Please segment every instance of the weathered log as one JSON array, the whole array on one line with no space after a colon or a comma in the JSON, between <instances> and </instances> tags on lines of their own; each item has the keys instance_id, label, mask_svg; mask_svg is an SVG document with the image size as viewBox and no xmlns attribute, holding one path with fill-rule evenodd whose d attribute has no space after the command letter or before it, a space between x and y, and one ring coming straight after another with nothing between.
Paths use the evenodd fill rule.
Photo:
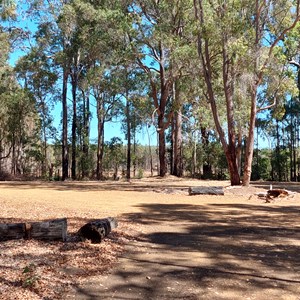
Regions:
<instances>
[{"instance_id":1,"label":"weathered log","mask_svg":"<svg viewBox=\"0 0 300 300\"><path fill-rule=\"evenodd\" d=\"M109 218L100 219L92 221L86 224L79 229L78 234L82 241L89 240L93 243L100 243L104 237L105 237L110 233L112 229L117 228L118 224L116 219L115 218L107 217Z\"/></svg>"},{"instance_id":2,"label":"weathered log","mask_svg":"<svg viewBox=\"0 0 300 300\"><path fill-rule=\"evenodd\" d=\"M189 195L224 195L223 187L219 186L201 186L197 187L190 187L188 191L189 191Z\"/></svg>"},{"instance_id":3,"label":"weathered log","mask_svg":"<svg viewBox=\"0 0 300 300\"><path fill-rule=\"evenodd\" d=\"M25 232L25 224L23 223L16 223L12 224L0 224L0 241L3 241L15 239L19 239L24 238Z\"/></svg>"},{"instance_id":4,"label":"weathered log","mask_svg":"<svg viewBox=\"0 0 300 300\"><path fill-rule=\"evenodd\" d=\"M65 241L67 236L67 221L66 217L61 219L56 219L47 221L37 222L16 223L10 224L0 224L0 241L15 239L19 239L23 238L28 239L35 238L33 239L48 240L60 240Z\"/></svg>"},{"instance_id":5,"label":"weathered log","mask_svg":"<svg viewBox=\"0 0 300 300\"><path fill-rule=\"evenodd\" d=\"M62 218L60 219L56 219L47 221L39 222L26 223L26 237L28 238L32 238L42 240L60 240L65 241L67 237L67 220L66 218Z\"/></svg>"}]
</instances>

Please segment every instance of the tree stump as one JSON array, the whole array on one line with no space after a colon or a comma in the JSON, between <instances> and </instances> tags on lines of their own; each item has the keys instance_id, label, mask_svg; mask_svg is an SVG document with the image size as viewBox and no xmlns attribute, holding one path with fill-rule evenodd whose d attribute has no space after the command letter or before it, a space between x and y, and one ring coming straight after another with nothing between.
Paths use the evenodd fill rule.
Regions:
<instances>
[{"instance_id":1,"label":"tree stump","mask_svg":"<svg viewBox=\"0 0 300 300\"><path fill-rule=\"evenodd\" d=\"M12 224L0 224L0 240L2 241L14 239L19 239L23 238L28 239L35 238L33 239L48 240L60 240L65 241L67 236L67 221L66 217L61 219L56 219L47 221L37 222L16 223Z\"/></svg>"},{"instance_id":2,"label":"tree stump","mask_svg":"<svg viewBox=\"0 0 300 300\"><path fill-rule=\"evenodd\" d=\"M190 187L189 190L189 195L224 195L223 187L219 186L200 186L198 187Z\"/></svg>"},{"instance_id":3,"label":"tree stump","mask_svg":"<svg viewBox=\"0 0 300 300\"><path fill-rule=\"evenodd\" d=\"M116 219L114 218L109 217L107 218L92 221L86 224L79 229L78 234L82 241L89 240L93 243L100 243L104 237L105 237L110 233L112 229L117 228L118 224Z\"/></svg>"}]
</instances>

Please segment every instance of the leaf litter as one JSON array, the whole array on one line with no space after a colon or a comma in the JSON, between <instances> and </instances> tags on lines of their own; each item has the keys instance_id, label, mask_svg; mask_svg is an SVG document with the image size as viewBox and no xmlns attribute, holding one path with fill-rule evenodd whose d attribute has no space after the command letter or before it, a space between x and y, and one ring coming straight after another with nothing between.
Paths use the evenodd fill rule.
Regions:
<instances>
[{"instance_id":1,"label":"leaf litter","mask_svg":"<svg viewBox=\"0 0 300 300\"><path fill-rule=\"evenodd\" d=\"M114 230L99 244L92 244L88 241L82 242L76 236L76 231L82 224L74 219L71 223L70 233L66 242L58 241L54 241L48 242L36 240L12 240L0 242L0 299L6 300L19 299L25 300L46 299L63 299L63 295L69 294L71 290L91 277L107 273L117 261L118 256L124 251L125 244L134 237L124 233L131 231L127 228L134 226L125 220L119 223L119 228ZM20 221L19 219L10 219L9 222L14 223Z\"/></svg>"}]
</instances>

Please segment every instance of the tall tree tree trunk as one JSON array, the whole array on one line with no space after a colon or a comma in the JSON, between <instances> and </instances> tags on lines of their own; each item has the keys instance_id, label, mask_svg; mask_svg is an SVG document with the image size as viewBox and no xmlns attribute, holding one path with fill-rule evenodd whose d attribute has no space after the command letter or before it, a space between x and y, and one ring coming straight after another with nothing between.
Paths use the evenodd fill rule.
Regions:
<instances>
[{"instance_id":1,"label":"tall tree tree trunk","mask_svg":"<svg viewBox=\"0 0 300 300\"><path fill-rule=\"evenodd\" d=\"M89 160L89 142L90 122L90 106L89 93L85 94L84 92L82 93L83 99L83 134L82 155L82 177L84 178L88 178L89 176L90 167Z\"/></svg>"},{"instance_id":2,"label":"tall tree tree trunk","mask_svg":"<svg viewBox=\"0 0 300 300\"><path fill-rule=\"evenodd\" d=\"M126 112L127 130L127 163L126 178L129 182L130 181L131 175L131 127L130 108L130 103L128 97L128 89L126 87Z\"/></svg>"},{"instance_id":3,"label":"tall tree tree trunk","mask_svg":"<svg viewBox=\"0 0 300 300\"><path fill-rule=\"evenodd\" d=\"M182 177L183 173L182 151L182 112L181 114L182 108L180 96L180 92L179 87L176 81L173 84L173 94L176 110L174 114L173 131L174 129L173 140L173 145L172 170L172 174L178 177Z\"/></svg>"},{"instance_id":4,"label":"tall tree tree trunk","mask_svg":"<svg viewBox=\"0 0 300 300\"><path fill-rule=\"evenodd\" d=\"M46 176L47 166L48 162L47 164L47 137L46 132L45 119L45 115L43 111L43 114L43 146L43 153L42 170L42 175L43 177Z\"/></svg>"},{"instance_id":5,"label":"tall tree tree trunk","mask_svg":"<svg viewBox=\"0 0 300 300\"><path fill-rule=\"evenodd\" d=\"M174 175L178 177L182 177L183 175L183 167L182 148L182 116L181 111L175 114L175 120L176 118L175 127L175 131L174 156Z\"/></svg>"},{"instance_id":6,"label":"tall tree tree trunk","mask_svg":"<svg viewBox=\"0 0 300 300\"><path fill-rule=\"evenodd\" d=\"M137 149L136 136L136 132L134 129L133 142L133 154L134 158L133 163L133 176L136 177L137 163L137 154L136 156Z\"/></svg>"},{"instance_id":7,"label":"tall tree tree trunk","mask_svg":"<svg viewBox=\"0 0 300 300\"><path fill-rule=\"evenodd\" d=\"M146 128L148 140L148 146L150 158L150 173L152 177L153 175L153 159L152 155L151 142L148 126L150 125L146 124Z\"/></svg>"},{"instance_id":8,"label":"tall tree tree trunk","mask_svg":"<svg viewBox=\"0 0 300 300\"><path fill-rule=\"evenodd\" d=\"M160 165L159 172L159 176L164 177L167 173L166 154L165 132L164 125L164 120L163 118L164 114L159 114L158 119L158 131L159 151L159 161Z\"/></svg>"},{"instance_id":9,"label":"tall tree tree trunk","mask_svg":"<svg viewBox=\"0 0 300 300\"><path fill-rule=\"evenodd\" d=\"M97 152L97 165L96 174L97 180L103 180L103 164L104 144L104 109L102 100L98 99L97 100L97 118L98 126L97 124L98 129L98 133Z\"/></svg>"},{"instance_id":10,"label":"tall tree tree trunk","mask_svg":"<svg viewBox=\"0 0 300 300\"><path fill-rule=\"evenodd\" d=\"M209 41L207 37L203 37L199 32L198 37L198 54L202 64L204 77L207 89L207 97L209 100L217 132L219 136L226 158L230 176L231 185L240 185L240 178L238 170L236 157L235 138L233 112L233 71L231 67L231 62L228 56L225 44L226 42L226 36L224 36L222 41L223 71L223 80L224 92L226 100L226 105L228 132L228 138L226 139L224 130L221 125L217 106L213 84L213 78L212 57L209 48ZM202 27L205 24L203 2L200 0L198 2L194 1L195 15L196 18Z\"/></svg>"},{"instance_id":11,"label":"tall tree tree trunk","mask_svg":"<svg viewBox=\"0 0 300 300\"><path fill-rule=\"evenodd\" d=\"M193 142L193 155L192 172L192 177L194 178L196 177L196 173L197 159L197 134L195 131L195 138Z\"/></svg>"},{"instance_id":12,"label":"tall tree tree trunk","mask_svg":"<svg viewBox=\"0 0 300 300\"><path fill-rule=\"evenodd\" d=\"M243 186L249 186L250 184L252 168L253 155L254 149L254 137L256 118L257 110L256 106L257 86L254 86L251 95L251 105L250 118L248 136L246 142L245 161L243 177Z\"/></svg>"},{"instance_id":13,"label":"tall tree tree trunk","mask_svg":"<svg viewBox=\"0 0 300 300\"><path fill-rule=\"evenodd\" d=\"M206 159L203 160L203 177L204 179L208 179L212 177L212 169L209 157L210 153L209 152L209 135L207 129L207 128L201 126L200 130L201 132L201 138L203 150L204 154Z\"/></svg>"},{"instance_id":14,"label":"tall tree tree trunk","mask_svg":"<svg viewBox=\"0 0 300 300\"><path fill-rule=\"evenodd\" d=\"M73 74L72 83L72 105L73 109L72 124L72 156L71 175L73 180L77 179L76 178L76 156L77 134L77 105L76 101L77 101L76 97L77 85L77 81L76 79L77 75L75 74Z\"/></svg>"},{"instance_id":15,"label":"tall tree tree trunk","mask_svg":"<svg viewBox=\"0 0 300 300\"><path fill-rule=\"evenodd\" d=\"M237 143L236 151L237 163L238 171L240 176L241 176L242 170L242 146L243 138L242 133L240 129L240 126L239 129Z\"/></svg>"},{"instance_id":16,"label":"tall tree tree trunk","mask_svg":"<svg viewBox=\"0 0 300 300\"><path fill-rule=\"evenodd\" d=\"M62 180L64 180L68 178L68 164L69 166L68 159L68 118L67 97L67 93L68 75L69 75L66 69L66 67L64 67L63 74L63 78L62 99L62 113L63 117L62 124L63 122L62 139Z\"/></svg>"}]
</instances>

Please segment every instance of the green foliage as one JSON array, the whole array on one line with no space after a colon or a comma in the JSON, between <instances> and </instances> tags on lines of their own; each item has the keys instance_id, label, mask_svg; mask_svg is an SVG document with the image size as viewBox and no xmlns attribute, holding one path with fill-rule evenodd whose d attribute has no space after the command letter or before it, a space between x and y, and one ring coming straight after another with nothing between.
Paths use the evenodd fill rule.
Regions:
<instances>
[{"instance_id":1,"label":"green foliage","mask_svg":"<svg viewBox=\"0 0 300 300\"><path fill-rule=\"evenodd\" d=\"M0 3L0 17L2 20L15 19L16 17L16 5L15 1L11 0L1 0Z\"/></svg>"},{"instance_id":2,"label":"green foliage","mask_svg":"<svg viewBox=\"0 0 300 300\"><path fill-rule=\"evenodd\" d=\"M266 150L262 150L256 149L254 152L254 160L252 169L251 180L270 180L271 178L271 170L270 151Z\"/></svg>"},{"instance_id":3,"label":"green foliage","mask_svg":"<svg viewBox=\"0 0 300 300\"><path fill-rule=\"evenodd\" d=\"M22 285L25 289L26 288L32 289L37 288L37 285L40 278L38 274L37 273L37 266L34 264L32 263L24 267L22 274Z\"/></svg>"},{"instance_id":4,"label":"green foliage","mask_svg":"<svg viewBox=\"0 0 300 300\"><path fill-rule=\"evenodd\" d=\"M265 123L260 132L268 136L275 150L273 159L257 150L254 154L252 178L279 177L279 168L288 173L287 166L280 162L286 160L291 164L298 160L297 154L299 142L296 138L299 125L299 108L295 105L293 115L287 99L299 99L299 89L296 83L299 78L299 22L276 41L283 31L292 24L296 10L294 1L286 0L260 2L261 13L256 12L255 2L250 0L210 1L171 1L167 0L157 1L112 1L100 0L46 1L38 0L26 1L26 13L39 26L29 42L25 42L30 32L14 23L11 29L9 21L18 21L17 15L19 2L4 0L0 2L0 44L0 156L6 156L12 146L20 155L17 162L25 170L34 170L36 166L43 164L43 168L55 166L57 178L61 159L61 141L51 148L48 144L55 132L52 122L53 106L57 100L61 101L61 78L62 70L68 74L68 80L76 78L75 98L77 111L74 121L76 126L76 145L78 164L92 176L97 150L92 148L89 139L90 121L93 116L104 129L104 122L113 120L123 122L122 130L128 136L128 127L136 147L132 159L138 174L143 170L150 155L138 146L137 133L152 125L167 130L174 114L182 113L183 148L185 169L192 174L202 175L204 167L209 169L214 177L226 178L228 174L226 160L219 141L223 134L226 143L233 134L232 141L237 141L237 134L241 134L243 139L248 140L251 108L268 109L263 115ZM120 140L114 139L104 145L105 169L114 171L125 164L125 150ZM23 40L25 54L13 69L8 65L9 54ZM200 45L206 43L210 68L202 61ZM211 85L217 112L213 118L207 83ZM199 15L199 2L203 7L203 23L194 17ZM216 133L216 118L221 128L220 137ZM284 133L287 137L281 145L277 142ZM92 116L89 105L96 108L96 113ZM204 80L205 73L210 73L209 82ZM127 100L128 116L124 115ZM159 123L157 116L162 116L163 122ZM101 139L99 147L104 146ZM100 131L99 139L103 138Z\"/></svg>"}]
</instances>

